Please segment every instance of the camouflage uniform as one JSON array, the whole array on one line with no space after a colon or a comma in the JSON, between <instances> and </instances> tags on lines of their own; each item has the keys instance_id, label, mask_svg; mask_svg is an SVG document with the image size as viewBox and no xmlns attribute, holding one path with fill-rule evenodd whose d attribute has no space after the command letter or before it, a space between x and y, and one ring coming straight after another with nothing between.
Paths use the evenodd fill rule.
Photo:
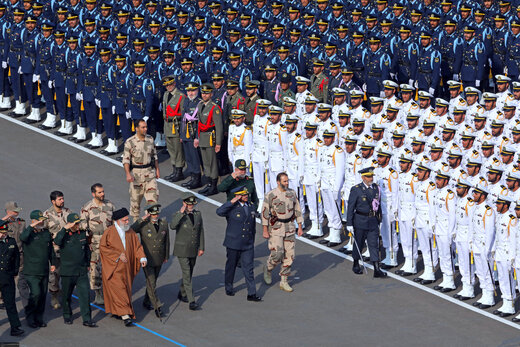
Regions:
<instances>
[{"instance_id":1,"label":"camouflage uniform","mask_svg":"<svg viewBox=\"0 0 520 347\"><path fill-rule=\"evenodd\" d=\"M88 235L90 239L91 253L90 264L90 271L89 275L90 287L93 290L98 290L102 289L101 264L99 250L99 244L104 231L113 224L112 214L116 207L109 201L105 199L105 200L100 207L96 199L93 199L82 206L80 219L81 217L80 230L88 230Z\"/></svg>"},{"instance_id":2,"label":"camouflage uniform","mask_svg":"<svg viewBox=\"0 0 520 347\"><path fill-rule=\"evenodd\" d=\"M135 221L139 216L141 200L144 198L147 204L157 203L159 195L156 178L155 163L158 159L154 143L153 137L146 135L145 139L141 141L136 134L128 139L125 143L122 164L130 164L130 170L134 178L134 182L131 182L129 190L130 196L130 214ZM140 169L139 166L147 166Z\"/></svg>"},{"instance_id":3,"label":"camouflage uniform","mask_svg":"<svg viewBox=\"0 0 520 347\"><path fill-rule=\"evenodd\" d=\"M18 288L22 302L24 307L27 305L30 293L28 285L24 277L23 272L23 250L22 243L20 239L20 235L26 227L26 221L20 218L16 218L13 220L8 220L8 229L10 233L9 236L14 238L18 246L20 253L20 266L18 276L15 277L15 282Z\"/></svg>"},{"instance_id":4,"label":"camouflage uniform","mask_svg":"<svg viewBox=\"0 0 520 347\"><path fill-rule=\"evenodd\" d=\"M67 223L67 216L72 212L64 206L59 214L52 205L51 206L42 214L48 218L45 223L45 228L49 229L49 231L54 239L57 234ZM51 304L55 308L59 308L56 296L60 289L59 280L60 282L59 272L60 274L60 259L59 246L53 243L55 254L56 254L55 271L49 273L49 285L48 289L52 295Z\"/></svg>"},{"instance_id":5,"label":"camouflage uniform","mask_svg":"<svg viewBox=\"0 0 520 347\"><path fill-rule=\"evenodd\" d=\"M294 246L296 230L295 226L293 222L295 219L297 223L303 223L303 219L300 206L296 194L294 190L288 189L282 192L279 188L275 188L265 196L262 209L262 226L269 226L269 235L268 246L271 252L267 261L267 270L272 271L277 264L282 263L282 267L280 271L280 276L289 276L295 253Z\"/></svg>"}]
</instances>

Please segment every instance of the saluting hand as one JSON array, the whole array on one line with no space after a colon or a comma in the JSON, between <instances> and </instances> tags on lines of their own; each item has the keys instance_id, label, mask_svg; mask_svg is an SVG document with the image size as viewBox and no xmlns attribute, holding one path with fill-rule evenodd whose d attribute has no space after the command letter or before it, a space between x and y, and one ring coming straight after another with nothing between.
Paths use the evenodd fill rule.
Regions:
<instances>
[{"instance_id":1,"label":"saluting hand","mask_svg":"<svg viewBox=\"0 0 520 347\"><path fill-rule=\"evenodd\" d=\"M240 196L235 196L231 201L230 199L231 204L235 204L239 199L240 201Z\"/></svg>"}]
</instances>

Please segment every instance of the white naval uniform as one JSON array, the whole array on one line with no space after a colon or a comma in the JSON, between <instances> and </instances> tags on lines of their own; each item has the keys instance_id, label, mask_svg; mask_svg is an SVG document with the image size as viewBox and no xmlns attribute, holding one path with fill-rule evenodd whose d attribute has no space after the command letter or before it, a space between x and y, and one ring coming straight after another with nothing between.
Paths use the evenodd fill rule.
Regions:
<instances>
[{"instance_id":1,"label":"white naval uniform","mask_svg":"<svg viewBox=\"0 0 520 347\"><path fill-rule=\"evenodd\" d=\"M424 271L420 278L424 280L433 281L435 280L435 270L434 270L438 263L438 248L433 240L433 230L435 218L435 199L437 191L435 184L429 180L419 181L414 185L415 203L416 210L415 225L418 240L422 255L424 267Z\"/></svg>"},{"instance_id":2,"label":"white naval uniform","mask_svg":"<svg viewBox=\"0 0 520 347\"><path fill-rule=\"evenodd\" d=\"M289 188L293 189L296 193L300 203L302 216L305 215L305 207L303 191L301 184L301 181L303 177L304 161L304 148L303 139L300 134L295 131L287 135L287 172L289 180Z\"/></svg>"},{"instance_id":3,"label":"white naval uniform","mask_svg":"<svg viewBox=\"0 0 520 347\"><path fill-rule=\"evenodd\" d=\"M400 269L408 273L417 273L416 262L418 257L417 240L413 231L413 219L414 221L416 212L415 203L415 193L414 186L418 181L416 175L411 170L405 173L403 172L399 174L399 204L398 215L400 239L406 264Z\"/></svg>"},{"instance_id":4,"label":"white naval uniform","mask_svg":"<svg viewBox=\"0 0 520 347\"><path fill-rule=\"evenodd\" d=\"M454 262L452 250L452 244L455 234L456 210L456 194L447 186L437 190L434 203L435 207L433 224L435 228L434 232L439 252L439 260L440 266L443 276L443 280L439 287L450 289L455 289L454 276Z\"/></svg>"},{"instance_id":5,"label":"white naval uniform","mask_svg":"<svg viewBox=\"0 0 520 347\"><path fill-rule=\"evenodd\" d=\"M247 166L249 171L249 167L251 160L251 156L253 141L252 130L244 123L237 127L234 123L229 126L228 137L228 157L231 163L234 165L235 161L239 159L245 160Z\"/></svg>"},{"instance_id":6,"label":"white naval uniform","mask_svg":"<svg viewBox=\"0 0 520 347\"><path fill-rule=\"evenodd\" d=\"M398 179L398 173L388 165L385 167L377 167L374 171L374 180L380 188L381 198L382 220L380 230L384 248L386 249L386 257L382 262L387 265L393 266L397 266L397 254L399 246L398 243L396 230L392 226L397 217L398 199L399 186Z\"/></svg>"},{"instance_id":7,"label":"white naval uniform","mask_svg":"<svg viewBox=\"0 0 520 347\"><path fill-rule=\"evenodd\" d=\"M492 275L489 268L493 266L488 261L495 235L495 219L496 215L493 209L484 203L476 205L471 220L469 233L470 237L471 249L473 253L476 274L479 279L479 284L483 294L481 298L477 302L489 305L494 305L494 289Z\"/></svg>"},{"instance_id":8,"label":"white naval uniform","mask_svg":"<svg viewBox=\"0 0 520 347\"><path fill-rule=\"evenodd\" d=\"M455 240L458 258L459 270L461 277L461 281L463 286L462 290L458 294L464 297L473 298L474 296L474 264L471 264L470 241L469 226L475 207L475 202L468 196L458 199L456 206L456 233Z\"/></svg>"},{"instance_id":9,"label":"white naval uniform","mask_svg":"<svg viewBox=\"0 0 520 347\"><path fill-rule=\"evenodd\" d=\"M512 263L515 256L517 218L506 210L505 214L497 213L495 225L495 237L492 249L497 266L499 286L500 288L502 299L505 301L511 301L515 299L516 295L513 274L513 264ZM499 311L515 314L514 308L512 308L512 312L499 309ZM505 304L501 307L511 309L511 305Z\"/></svg>"},{"instance_id":10,"label":"white naval uniform","mask_svg":"<svg viewBox=\"0 0 520 347\"><path fill-rule=\"evenodd\" d=\"M270 189L266 181L268 181L267 177L268 161L268 149L267 130L269 121L269 117L267 115L261 116L257 114L254 118L253 125L253 144L252 153L253 173L255 188L259 201L259 207L261 206L265 195Z\"/></svg>"},{"instance_id":11,"label":"white naval uniform","mask_svg":"<svg viewBox=\"0 0 520 347\"><path fill-rule=\"evenodd\" d=\"M287 167L287 130L279 121L276 125L269 122L267 129L268 149L268 164L269 182L270 190L275 189L277 186L276 178L279 173L286 171Z\"/></svg>"},{"instance_id":12,"label":"white naval uniform","mask_svg":"<svg viewBox=\"0 0 520 347\"><path fill-rule=\"evenodd\" d=\"M318 204L318 196L317 198L318 191L317 184L319 180L319 161L318 156L319 150L323 143L315 135L313 138L304 138L303 154L304 158L303 165L303 180L302 182L305 189L306 197L309 210L309 218L312 224L311 229L306 233L315 236L323 236L323 231L321 226L323 222L323 203Z\"/></svg>"},{"instance_id":13,"label":"white naval uniform","mask_svg":"<svg viewBox=\"0 0 520 347\"><path fill-rule=\"evenodd\" d=\"M324 239L332 243L341 243L341 238L340 234L342 229L342 225L339 208L339 193L343 183L345 164L345 158L344 151L338 146L332 144L329 146L321 146L318 152L319 164L319 175L321 191L321 195L325 213L327 216L329 228L329 235Z\"/></svg>"}]
</instances>

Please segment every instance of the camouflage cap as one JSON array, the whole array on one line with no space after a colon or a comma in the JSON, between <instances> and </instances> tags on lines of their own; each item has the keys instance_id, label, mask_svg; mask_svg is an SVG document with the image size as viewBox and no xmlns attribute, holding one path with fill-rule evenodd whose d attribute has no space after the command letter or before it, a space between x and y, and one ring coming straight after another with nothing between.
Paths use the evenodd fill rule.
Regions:
<instances>
[{"instance_id":1,"label":"camouflage cap","mask_svg":"<svg viewBox=\"0 0 520 347\"><path fill-rule=\"evenodd\" d=\"M5 205L5 209L6 211L21 212L22 210L15 201L7 201Z\"/></svg>"}]
</instances>

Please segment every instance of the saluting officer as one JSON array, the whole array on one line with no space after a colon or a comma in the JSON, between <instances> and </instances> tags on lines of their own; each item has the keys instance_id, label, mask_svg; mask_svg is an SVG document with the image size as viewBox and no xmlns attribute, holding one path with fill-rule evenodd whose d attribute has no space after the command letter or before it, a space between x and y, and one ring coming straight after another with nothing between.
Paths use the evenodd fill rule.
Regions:
<instances>
[{"instance_id":1,"label":"saluting officer","mask_svg":"<svg viewBox=\"0 0 520 347\"><path fill-rule=\"evenodd\" d=\"M83 321L83 325L89 327L96 327L97 325L92 321L89 294L90 289L89 285L88 270L90 263L90 248L88 243L87 232L80 229L80 216L76 213L72 213L67 216L67 223L55 237L54 243L60 247L61 263L61 277L63 293L62 300L64 323L70 325L72 322L71 297L75 287L77 290L81 314Z\"/></svg>"},{"instance_id":2,"label":"saluting officer","mask_svg":"<svg viewBox=\"0 0 520 347\"><path fill-rule=\"evenodd\" d=\"M363 272L359 265L360 253L359 245L363 246L366 240L370 253L370 259L374 267L374 277L387 277L386 273L380 270L379 263L379 226L382 217L381 204L381 194L380 189L377 184L373 183L373 177L374 175L372 166L359 170L363 182L355 186L351 189L348 201L347 220L347 230L354 235L356 244L353 253L354 262L352 270L356 274L362 274Z\"/></svg>"},{"instance_id":3,"label":"saluting officer","mask_svg":"<svg viewBox=\"0 0 520 347\"><path fill-rule=\"evenodd\" d=\"M195 197L191 192L186 192L183 196L183 204L180 210L174 214L170 223L170 228L176 230L176 234L173 254L178 258L182 273L182 283L178 295L178 299L184 302L189 302L189 310L198 310L199 306L195 301L192 286L192 276L197 257L204 255L204 230L202 216L200 211L194 210L194 207L197 202Z\"/></svg>"},{"instance_id":4,"label":"saluting officer","mask_svg":"<svg viewBox=\"0 0 520 347\"><path fill-rule=\"evenodd\" d=\"M7 235L9 222L0 220L0 290L5 304L5 308L7 312L8 318L11 327L10 336L21 336L25 331L21 329L21 325L16 307L16 301L14 277L18 275L20 263L20 253L15 239Z\"/></svg>"},{"instance_id":5,"label":"saluting officer","mask_svg":"<svg viewBox=\"0 0 520 347\"><path fill-rule=\"evenodd\" d=\"M146 293L143 301L143 305L146 309L150 310L154 309L158 318L164 317L161 308L163 306L158 297L156 291L156 283L163 263L167 262L169 258L170 247L168 223L165 218L159 218L161 204L152 204L146 208L146 214L142 219L138 219L131 228L140 236L141 242L148 262L146 267L143 268L146 279Z\"/></svg>"},{"instance_id":6,"label":"saluting officer","mask_svg":"<svg viewBox=\"0 0 520 347\"><path fill-rule=\"evenodd\" d=\"M256 293L256 288L254 280L254 245L256 230L256 206L249 201L249 192L245 186L241 186L233 189L234 198L226 202L217 209L216 213L222 217L226 217L228 224L226 230L226 234L223 245L226 247L227 257L225 269L225 287L226 295L231 296L235 295L233 288L234 277L236 268L239 261L240 261L247 287L247 300L257 302L263 300Z\"/></svg>"}]
</instances>

